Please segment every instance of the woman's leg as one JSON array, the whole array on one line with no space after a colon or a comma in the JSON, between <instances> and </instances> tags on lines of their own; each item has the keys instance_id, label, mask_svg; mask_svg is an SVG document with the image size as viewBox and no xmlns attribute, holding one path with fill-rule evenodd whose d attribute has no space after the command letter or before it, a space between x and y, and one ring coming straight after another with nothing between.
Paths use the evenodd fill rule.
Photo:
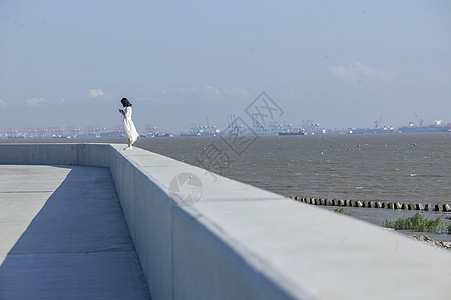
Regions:
<instances>
[{"instance_id":1,"label":"woman's leg","mask_svg":"<svg viewBox=\"0 0 451 300\"><path fill-rule=\"evenodd\" d=\"M132 146L132 142L130 138L128 140L128 147L131 147Z\"/></svg>"}]
</instances>

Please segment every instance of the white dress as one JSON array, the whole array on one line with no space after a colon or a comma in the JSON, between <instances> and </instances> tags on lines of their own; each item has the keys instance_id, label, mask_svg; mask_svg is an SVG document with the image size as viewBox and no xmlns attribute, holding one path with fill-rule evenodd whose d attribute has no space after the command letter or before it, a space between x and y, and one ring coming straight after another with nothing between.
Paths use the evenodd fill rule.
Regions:
<instances>
[{"instance_id":1,"label":"white dress","mask_svg":"<svg viewBox=\"0 0 451 300\"><path fill-rule=\"evenodd\" d=\"M133 123L131 118L132 114L132 109L129 105L128 107L126 107L124 111L125 113L123 120L124 129L126 134L131 141L131 143L134 143L137 139L139 136L138 132L136 130L134 123Z\"/></svg>"}]
</instances>

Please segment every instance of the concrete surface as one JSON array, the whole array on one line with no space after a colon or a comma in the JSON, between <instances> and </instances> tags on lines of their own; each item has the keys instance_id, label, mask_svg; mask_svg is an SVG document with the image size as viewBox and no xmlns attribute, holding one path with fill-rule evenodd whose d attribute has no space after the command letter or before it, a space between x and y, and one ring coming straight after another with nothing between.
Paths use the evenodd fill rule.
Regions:
<instances>
[{"instance_id":1,"label":"concrete surface","mask_svg":"<svg viewBox=\"0 0 451 300\"><path fill-rule=\"evenodd\" d=\"M451 255L443 250L437 249L367 223L313 206L299 203L276 194L225 178L157 154L137 148L132 151L122 151L124 145L87 145L73 145L78 164L109 167L119 201L147 283L153 299L450 299L451 293ZM203 188L200 200L193 206L178 206L183 196L194 191L189 184L184 184L178 194L169 188L173 179L181 173L188 173L199 178ZM57 153L52 156L45 154L42 158L55 164L65 157ZM0 147L0 163L4 152L14 159L13 148ZM58 151L58 147L42 145L39 153ZM40 163L39 156L26 156L29 161ZM20 145L16 153L29 153L19 148L27 145Z\"/></svg>"},{"instance_id":2,"label":"concrete surface","mask_svg":"<svg viewBox=\"0 0 451 300\"><path fill-rule=\"evenodd\" d=\"M109 170L105 168L76 166L0 165L0 299L150 299L146 284L124 220Z\"/></svg>"}]
</instances>

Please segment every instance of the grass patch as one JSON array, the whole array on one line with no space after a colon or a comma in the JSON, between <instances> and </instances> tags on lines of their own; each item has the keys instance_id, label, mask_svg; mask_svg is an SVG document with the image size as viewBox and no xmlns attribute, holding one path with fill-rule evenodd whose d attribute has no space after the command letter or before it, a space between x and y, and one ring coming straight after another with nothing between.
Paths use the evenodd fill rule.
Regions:
<instances>
[{"instance_id":1,"label":"grass patch","mask_svg":"<svg viewBox=\"0 0 451 300\"><path fill-rule=\"evenodd\" d=\"M400 218L395 221L391 221L387 220L382 225L387 228L392 228L396 230L411 230L419 232L444 233L443 232L451 233L451 223L446 224L442 221L441 217L434 219L430 219L422 218L424 217L417 212L414 216L407 218Z\"/></svg>"},{"instance_id":2,"label":"grass patch","mask_svg":"<svg viewBox=\"0 0 451 300\"><path fill-rule=\"evenodd\" d=\"M343 208L337 208L339 209L334 209L334 212L341 213L339 214L344 214L350 216L351 216L355 213L352 211L350 211Z\"/></svg>"}]
</instances>

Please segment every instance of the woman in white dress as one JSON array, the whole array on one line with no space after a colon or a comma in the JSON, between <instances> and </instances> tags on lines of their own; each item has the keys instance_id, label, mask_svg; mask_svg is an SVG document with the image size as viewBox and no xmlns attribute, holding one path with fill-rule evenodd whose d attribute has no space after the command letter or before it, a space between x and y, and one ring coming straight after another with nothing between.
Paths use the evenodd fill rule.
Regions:
<instances>
[{"instance_id":1,"label":"woman in white dress","mask_svg":"<svg viewBox=\"0 0 451 300\"><path fill-rule=\"evenodd\" d=\"M136 141L139 136L139 135L131 118L132 114L132 107L131 109L132 104L126 98L122 98L121 102L123 106L125 109L124 110L120 109L119 108L119 112L123 115L123 120L124 130L128 138L128 146L123 150L132 150L132 144Z\"/></svg>"}]
</instances>

